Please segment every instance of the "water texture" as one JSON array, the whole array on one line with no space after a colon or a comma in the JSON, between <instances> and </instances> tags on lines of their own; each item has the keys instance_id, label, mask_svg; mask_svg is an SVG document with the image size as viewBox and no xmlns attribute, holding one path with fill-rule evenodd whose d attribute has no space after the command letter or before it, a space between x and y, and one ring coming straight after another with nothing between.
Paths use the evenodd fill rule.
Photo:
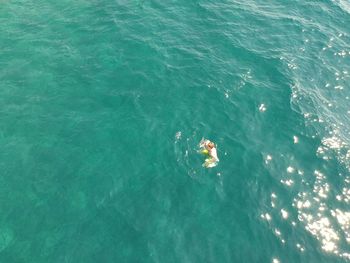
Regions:
<instances>
[{"instance_id":1,"label":"water texture","mask_svg":"<svg viewBox=\"0 0 350 263\"><path fill-rule=\"evenodd\" d=\"M328 262L350 262L350 85L350 2L346 0L294 1L257 0L237 1L184 1L66 0L60 1L2 0L0 7L0 262L170 262ZM197 153L198 144L202 137L211 139L218 145L219 165L211 169L202 168L203 157Z\"/></svg>"}]
</instances>

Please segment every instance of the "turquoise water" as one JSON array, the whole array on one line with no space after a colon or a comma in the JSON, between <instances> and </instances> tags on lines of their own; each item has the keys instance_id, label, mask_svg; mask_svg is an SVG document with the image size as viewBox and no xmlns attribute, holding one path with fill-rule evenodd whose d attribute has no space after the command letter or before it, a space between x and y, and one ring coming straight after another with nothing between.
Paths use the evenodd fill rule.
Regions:
<instances>
[{"instance_id":1,"label":"turquoise water","mask_svg":"<svg viewBox=\"0 0 350 263\"><path fill-rule=\"evenodd\" d=\"M350 262L350 90L350 2L345 0L299 1L143 1L106 0L24 1L0 1L0 144L0 262L274 262ZM202 168L203 157L196 152L202 136L218 144L219 165L211 169Z\"/></svg>"}]
</instances>

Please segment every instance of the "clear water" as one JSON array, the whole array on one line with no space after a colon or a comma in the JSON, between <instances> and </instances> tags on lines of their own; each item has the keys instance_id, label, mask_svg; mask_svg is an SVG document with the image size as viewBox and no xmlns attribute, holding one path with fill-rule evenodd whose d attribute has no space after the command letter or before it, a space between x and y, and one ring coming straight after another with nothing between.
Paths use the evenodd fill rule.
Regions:
<instances>
[{"instance_id":1,"label":"clear water","mask_svg":"<svg viewBox=\"0 0 350 263\"><path fill-rule=\"evenodd\" d=\"M96 0L60 1L0 1L0 144L0 262L323 262L345 262L350 260L350 111L349 107L350 41L350 4L347 0L293 1L153 1ZM202 168L203 157L195 151L202 136L211 139L218 144L219 165L211 169Z\"/></svg>"}]
</instances>

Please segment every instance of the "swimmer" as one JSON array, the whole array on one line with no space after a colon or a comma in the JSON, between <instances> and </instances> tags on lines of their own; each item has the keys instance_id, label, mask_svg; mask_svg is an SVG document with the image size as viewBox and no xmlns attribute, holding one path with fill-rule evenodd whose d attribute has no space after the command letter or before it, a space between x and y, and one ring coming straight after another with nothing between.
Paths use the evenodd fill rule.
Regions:
<instances>
[{"instance_id":1,"label":"swimmer","mask_svg":"<svg viewBox=\"0 0 350 263\"><path fill-rule=\"evenodd\" d=\"M208 140L202 139L199 145L202 150L201 152L206 155L208 155L209 158L206 159L204 164L203 165L203 166L208 168L215 167L219 161L219 159L217 155L217 152L216 145L212 142Z\"/></svg>"},{"instance_id":2,"label":"swimmer","mask_svg":"<svg viewBox=\"0 0 350 263\"><path fill-rule=\"evenodd\" d=\"M217 155L217 150L214 143L208 140L207 140L204 145L207 150L208 150L209 154L209 155L212 159L212 161L218 162L219 160L218 156Z\"/></svg>"}]
</instances>

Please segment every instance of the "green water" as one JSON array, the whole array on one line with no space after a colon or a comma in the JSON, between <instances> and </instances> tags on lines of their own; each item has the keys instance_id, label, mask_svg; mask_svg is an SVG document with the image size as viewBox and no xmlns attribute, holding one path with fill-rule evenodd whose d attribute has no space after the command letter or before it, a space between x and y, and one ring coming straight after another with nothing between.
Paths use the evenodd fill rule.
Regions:
<instances>
[{"instance_id":1,"label":"green water","mask_svg":"<svg viewBox=\"0 0 350 263\"><path fill-rule=\"evenodd\" d=\"M26 1L1 1L0 10L0 172L0 262L274 262L346 262L350 260L350 111L349 107L350 39L350 4L347 0L299 1L176 1L126 1L122 0ZM197 153L198 144L202 137L211 139L218 145L219 165L211 169L202 168L204 157Z\"/></svg>"}]
</instances>

